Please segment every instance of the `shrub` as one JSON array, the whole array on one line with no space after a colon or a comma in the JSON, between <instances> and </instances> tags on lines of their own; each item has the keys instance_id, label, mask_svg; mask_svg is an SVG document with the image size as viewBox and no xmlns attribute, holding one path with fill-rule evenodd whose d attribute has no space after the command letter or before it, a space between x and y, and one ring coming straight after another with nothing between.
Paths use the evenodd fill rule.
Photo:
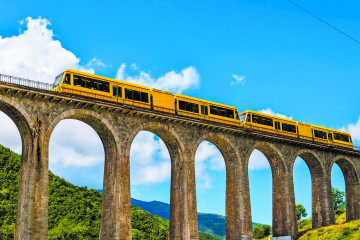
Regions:
<instances>
[{"instance_id":1,"label":"shrub","mask_svg":"<svg viewBox=\"0 0 360 240\"><path fill-rule=\"evenodd\" d=\"M270 235L271 229L269 225L259 225L255 226L253 231L253 235L255 239L261 239L266 237Z\"/></svg>"}]
</instances>

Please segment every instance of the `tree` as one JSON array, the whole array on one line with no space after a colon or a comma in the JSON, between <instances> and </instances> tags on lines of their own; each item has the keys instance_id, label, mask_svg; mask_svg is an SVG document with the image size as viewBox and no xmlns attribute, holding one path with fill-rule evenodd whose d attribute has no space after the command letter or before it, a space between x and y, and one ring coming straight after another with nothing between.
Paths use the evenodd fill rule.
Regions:
<instances>
[{"instance_id":1,"label":"tree","mask_svg":"<svg viewBox=\"0 0 360 240\"><path fill-rule=\"evenodd\" d=\"M341 191L336 188L332 188L333 203L333 207L334 209L335 215L338 215L344 212L346 210L344 209L345 203L344 199L345 193L346 192Z\"/></svg>"},{"instance_id":2,"label":"tree","mask_svg":"<svg viewBox=\"0 0 360 240\"><path fill-rule=\"evenodd\" d=\"M258 225L254 227L253 232L254 239L261 239L266 237L270 235L271 229L272 228L268 225Z\"/></svg>"},{"instance_id":3,"label":"tree","mask_svg":"<svg viewBox=\"0 0 360 240\"><path fill-rule=\"evenodd\" d=\"M306 217L307 215L306 210L303 205L299 204L297 204L296 207L296 214L297 220L298 222L301 218L302 217Z\"/></svg>"}]
</instances>

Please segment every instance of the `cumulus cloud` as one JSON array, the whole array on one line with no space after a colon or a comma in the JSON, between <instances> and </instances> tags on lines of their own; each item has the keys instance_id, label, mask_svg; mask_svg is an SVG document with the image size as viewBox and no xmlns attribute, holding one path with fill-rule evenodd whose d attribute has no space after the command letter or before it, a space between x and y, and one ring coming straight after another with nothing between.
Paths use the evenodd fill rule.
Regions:
<instances>
[{"instance_id":1,"label":"cumulus cloud","mask_svg":"<svg viewBox=\"0 0 360 240\"><path fill-rule=\"evenodd\" d=\"M171 172L171 162L169 153L163 141L153 134L149 132L142 131L135 137L131 146L130 155L130 163L131 185L149 185L162 183L170 180Z\"/></svg>"},{"instance_id":2,"label":"cumulus cloud","mask_svg":"<svg viewBox=\"0 0 360 240\"><path fill-rule=\"evenodd\" d=\"M186 68L182 70L178 73L174 71L167 72L162 76L156 79L149 74L141 70L137 76L129 76L126 72L126 64L122 63L117 72L116 78L120 80L126 81L154 88L180 93L187 89L192 88L196 88L199 86L200 80L199 74L195 68L191 66ZM137 70L138 68L134 62L131 66L132 70Z\"/></svg>"},{"instance_id":3,"label":"cumulus cloud","mask_svg":"<svg viewBox=\"0 0 360 240\"><path fill-rule=\"evenodd\" d=\"M347 127L343 127L339 130L345 131L351 134L352 140L360 142L360 116L358 120L356 123L351 123L346 126Z\"/></svg>"},{"instance_id":4,"label":"cumulus cloud","mask_svg":"<svg viewBox=\"0 0 360 240\"><path fill-rule=\"evenodd\" d=\"M54 35L53 30L49 29L50 23L47 19L42 18L34 19L28 17L25 21L21 21L21 25L26 25L26 30L18 35L4 38L0 35L0 71L1 73L15 76L49 83L53 83L54 77L68 68L71 68L91 73L94 73L94 67L104 64L99 60L94 58L94 59L84 66L80 64L80 58L76 57L75 54L62 47L60 41L54 39Z\"/></svg>"},{"instance_id":5,"label":"cumulus cloud","mask_svg":"<svg viewBox=\"0 0 360 240\"><path fill-rule=\"evenodd\" d=\"M62 120L55 128L50 138L49 159L49 165L56 167L92 167L104 163L104 149L101 140L96 132L88 125L77 120Z\"/></svg>"},{"instance_id":6,"label":"cumulus cloud","mask_svg":"<svg viewBox=\"0 0 360 240\"><path fill-rule=\"evenodd\" d=\"M14 122L4 113L0 111L0 144L11 149L13 151L19 154L21 154L22 148L21 137L19 132Z\"/></svg>"},{"instance_id":7,"label":"cumulus cloud","mask_svg":"<svg viewBox=\"0 0 360 240\"><path fill-rule=\"evenodd\" d=\"M234 85L238 84L240 83L245 84L244 80L245 78L245 76L237 75L233 74L232 77L235 79L229 84Z\"/></svg>"},{"instance_id":8,"label":"cumulus cloud","mask_svg":"<svg viewBox=\"0 0 360 240\"><path fill-rule=\"evenodd\" d=\"M255 170L266 169L270 168L269 162L268 161L264 155L259 151L255 149L250 156L248 169L251 170Z\"/></svg>"},{"instance_id":9,"label":"cumulus cloud","mask_svg":"<svg viewBox=\"0 0 360 240\"><path fill-rule=\"evenodd\" d=\"M198 189L208 189L213 188L212 181L213 179L210 174L210 171L220 171L225 169L225 163L223 157L218 149L212 144L208 142L202 142L199 146L196 153L195 158L195 171L197 186Z\"/></svg>"},{"instance_id":10,"label":"cumulus cloud","mask_svg":"<svg viewBox=\"0 0 360 240\"><path fill-rule=\"evenodd\" d=\"M258 110L258 112L259 112L271 115L280 117L289 119L293 119L293 118L291 115L290 117L282 114L276 113L270 108L265 108L267 109Z\"/></svg>"}]
</instances>

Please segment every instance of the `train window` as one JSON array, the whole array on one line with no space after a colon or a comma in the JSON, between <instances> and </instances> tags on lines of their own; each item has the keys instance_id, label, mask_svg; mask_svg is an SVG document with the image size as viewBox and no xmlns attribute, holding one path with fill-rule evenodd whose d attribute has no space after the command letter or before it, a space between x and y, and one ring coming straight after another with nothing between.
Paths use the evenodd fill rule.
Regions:
<instances>
[{"instance_id":1,"label":"train window","mask_svg":"<svg viewBox=\"0 0 360 240\"><path fill-rule=\"evenodd\" d=\"M109 83L104 81L99 80L85 77L83 76L73 75L74 86L82 87L105 92L110 92L110 90Z\"/></svg>"},{"instance_id":2,"label":"train window","mask_svg":"<svg viewBox=\"0 0 360 240\"><path fill-rule=\"evenodd\" d=\"M144 102L148 103L149 102L148 93L138 91L130 89L125 88L125 98L128 99Z\"/></svg>"},{"instance_id":3,"label":"train window","mask_svg":"<svg viewBox=\"0 0 360 240\"><path fill-rule=\"evenodd\" d=\"M206 115L208 115L208 107L206 106L201 105L201 114Z\"/></svg>"},{"instance_id":4,"label":"train window","mask_svg":"<svg viewBox=\"0 0 360 240\"><path fill-rule=\"evenodd\" d=\"M235 111L235 116L238 121L239 119L239 115L237 111Z\"/></svg>"},{"instance_id":5,"label":"train window","mask_svg":"<svg viewBox=\"0 0 360 240\"><path fill-rule=\"evenodd\" d=\"M282 130L285 131L289 132L296 133L296 127L295 125L282 123Z\"/></svg>"},{"instance_id":6,"label":"train window","mask_svg":"<svg viewBox=\"0 0 360 240\"><path fill-rule=\"evenodd\" d=\"M277 122L276 120L275 124L275 128L276 130L280 130L280 122Z\"/></svg>"},{"instance_id":7,"label":"train window","mask_svg":"<svg viewBox=\"0 0 360 240\"><path fill-rule=\"evenodd\" d=\"M273 119L261 116L255 115L253 113L252 118L253 123L255 123L259 124L273 127Z\"/></svg>"},{"instance_id":8,"label":"train window","mask_svg":"<svg viewBox=\"0 0 360 240\"><path fill-rule=\"evenodd\" d=\"M246 113L244 113L240 115L240 121L241 123L245 122L246 117ZM249 116L249 115L248 114L248 116Z\"/></svg>"},{"instance_id":9,"label":"train window","mask_svg":"<svg viewBox=\"0 0 360 240\"><path fill-rule=\"evenodd\" d=\"M74 82L74 86L80 87L84 87L86 86L86 82L84 77L75 75L73 77Z\"/></svg>"},{"instance_id":10,"label":"train window","mask_svg":"<svg viewBox=\"0 0 360 240\"><path fill-rule=\"evenodd\" d=\"M336 133L334 133L334 139L339 141L348 142L349 142L349 136L347 135Z\"/></svg>"},{"instance_id":11,"label":"train window","mask_svg":"<svg viewBox=\"0 0 360 240\"><path fill-rule=\"evenodd\" d=\"M109 82L101 81L99 79L98 84L98 88L97 90L105 92L110 92Z\"/></svg>"},{"instance_id":12,"label":"train window","mask_svg":"<svg viewBox=\"0 0 360 240\"><path fill-rule=\"evenodd\" d=\"M58 75L55 79L53 86L53 88L57 87L61 82L62 79L64 74L59 74L61 75Z\"/></svg>"},{"instance_id":13,"label":"train window","mask_svg":"<svg viewBox=\"0 0 360 240\"><path fill-rule=\"evenodd\" d=\"M249 112L247 115L247 120L245 121L250 122L251 122L251 114Z\"/></svg>"},{"instance_id":14,"label":"train window","mask_svg":"<svg viewBox=\"0 0 360 240\"><path fill-rule=\"evenodd\" d=\"M197 113L199 113L199 105L194 103L187 102L179 100L179 109L181 110Z\"/></svg>"},{"instance_id":15,"label":"train window","mask_svg":"<svg viewBox=\"0 0 360 240\"><path fill-rule=\"evenodd\" d=\"M234 110L223 108L222 107L210 106L210 114L226 117L230 118L234 118Z\"/></svg>"},{"instance_id":16,"label":"train window","mask_svg":"<svg viewBox=\"0 0 360 240\"><path fill-rule=\"evenodd\" d=\"M71 78L70 74L67 74L65 75L64 84L69 84L70 86L71 82Z\"/></svg>"},{"instance_id":17,"label":"train window","mask_svg":"<svg viewBox=\"0 0 360 240\"><path fill-rule=\"evenodd\" d=\"M327 135L326 132L321 131L317 130L314 130L314 136L317 138L327 139Z\"/></svg>"},{"instance_id":18,"label":"train window","mask_svg":"<svg viewBox=\"0 0 360 240\"><path fill-rule=\"evenodd\" d=\"M122 88L121 87L113 86L113 96L118 97L122 97Z\"/></svg>"}]
</instances>

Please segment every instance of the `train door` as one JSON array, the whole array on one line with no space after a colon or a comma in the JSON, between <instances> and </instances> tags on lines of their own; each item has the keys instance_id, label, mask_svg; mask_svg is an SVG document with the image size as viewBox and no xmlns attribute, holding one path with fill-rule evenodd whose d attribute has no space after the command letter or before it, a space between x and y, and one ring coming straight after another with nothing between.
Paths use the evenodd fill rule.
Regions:
<instances>
[{"instance_id":1,"label":"train door","mask_svg":"<svg viewBox=\"0 0 360 240\"><path fill-rule=\"evenodd\" d=\"M281 130L280 127L280 122L276 121L275 122L275 129L276 131L280 131Z\"/></svg>"},{"instance_id":2,"label":"train door","mask_svg":"<svg viewBox=\"0 0 360 240\"><path fill-rule=\"evenodd\" d=\"M176 98L174 102L175 108L175 115L177 115L177 100Z\"/></svg>"},{"instance_id":3,"label":"train door","mask_svg":"<svg viewBox=\"0 0 360 240\"><path fill-rule=\"evenodd\" d=\"M151 93L150 98L150 102L151 110L153 110L153 96Z\"/></svg>"},{"instance_id":4,"label":"train door","mask_svg":"<svg viewBox=\"0 0 360 240\"><path fill-rule=\"evenodd\" d=\"M333 134L329 132L328 135L328 139L331 144L333 144Z\"/></svg>"},{"instance_id":5,"label":"train door","mask_svg":"<svg viewBox=\"0 0 360 240\"><path fill-rule=\"evenodd\" d=\"M206 118L208 114L208 107L203 105L201 105L201 113L204 119L206 119Z\"/></svg>"}]
</instances>

